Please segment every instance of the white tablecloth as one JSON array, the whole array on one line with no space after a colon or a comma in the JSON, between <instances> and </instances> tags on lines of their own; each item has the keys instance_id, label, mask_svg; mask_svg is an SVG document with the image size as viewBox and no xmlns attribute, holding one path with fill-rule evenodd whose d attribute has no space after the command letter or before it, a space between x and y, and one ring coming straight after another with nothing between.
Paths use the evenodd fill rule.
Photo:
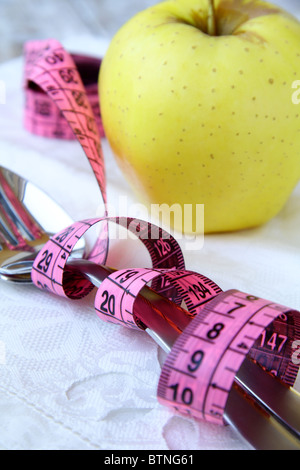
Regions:
<instances>
[{"instance_id":1,"label":"white tablecloth","mask_svg":"<svg viewBox=\"0 0 300 470\"><path fill-rule=\"evenodd\" d=\"M180 450L215 449L249 449L248 445L231 428L196 422L176 415L159 404L156 397L156 388L164 355L152 339L142 332L136 332L100 321L93 311L93 294L81 301L69 301L45 294L32 286L13 285L0 282L0 342L1 346L0 369L0 449L121 449ZM187 268L209 276L224 289L235 288L269 299L296 309L300 308L299 274L300 268L300 186L298 186L279 215L267 224L257 229L233 233L206 236L203 248L197 251L185 250L185 241L181 239ZM61 203L76 220L96 215L99 198L98 188L88 164L78 143L44 139L28 134L23 128L22 57L0 65L0 79L6 83L6 103L0 105L0 164L9 168L30 179ZM103 141L107 172L109 202L117 205L120 197L126 196L130 215L135 215L134 196L117 168L108 144ZM63 44L67 49L101 56L108 44L98 38L68 38ZM113 248L112 258L119 265L144 265L143 254L126 245L126 249Z\"/></svg>"}]
</instances>

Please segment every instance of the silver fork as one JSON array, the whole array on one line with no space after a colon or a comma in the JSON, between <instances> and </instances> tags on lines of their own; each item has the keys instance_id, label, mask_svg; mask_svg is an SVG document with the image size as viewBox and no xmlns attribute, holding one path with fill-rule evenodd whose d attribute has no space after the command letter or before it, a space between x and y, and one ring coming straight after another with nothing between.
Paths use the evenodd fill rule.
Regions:
<instances>
[{"instance_id":1,"label":"silver fork","mask_svg":"<svg viewBox=\"0 0 300 470\"><path fill-rule=\"evenodd\" d=\"M68 214L54 201L42 191L30 182L11 171L0 166L0 278L14 282L22 282L32 283L30 274L33 261L39 251L49 239L50 235L73 222ZM73 256L78 257L82 256L85 242L81 240L74 251ZM43 216L46 212L47 217Z\"/></svg>"},{"instance_id":2,"label":"silver fork","mask_svg":"<svg viewBox=\"0 0 300 470\"><path fill-rule=\"evenodd\" d=\"M295 449L300 450L300 395L266 373L250 360L246 358L236 377L226 405L224 419L230 424L256 449ZM48 239L48 235L42 227L27 209L23 199L26 192L26 181L11 172L0 167L0 238L1 242L0 261L0 278L14 282L31 283L30 272L37 253ZM166 352L170 351L178 336L188 324L190 320L185 310L145 286L137 298L134 307L134 313L143 328ZM68 268L82 274L97 287L112 270L104 266L97 265L86 260L73 258L68 261ZM17 183L17 191L10 192ZM4 182L9 182L10 190Z\"/></svg>"}]
</instances>

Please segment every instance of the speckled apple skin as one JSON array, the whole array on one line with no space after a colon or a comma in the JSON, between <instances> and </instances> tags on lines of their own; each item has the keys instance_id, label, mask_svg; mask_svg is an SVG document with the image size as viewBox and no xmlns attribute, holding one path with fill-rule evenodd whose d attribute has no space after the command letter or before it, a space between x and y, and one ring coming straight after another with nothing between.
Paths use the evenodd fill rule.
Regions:
<instances>
[{"instance_id":1,"label":"speckled apple skin","mask_svg":"<svg viewBox=\"0 0 300 470\"><path fill-rule=\"evenodd\" d=\"M160 3L140 13L123 26L113 39L101 67L99 83L102 117L106 135L122 170L141 201L147 204L205 204L205 232L221 232L254 227L266 222L280 212L300 178L300 107L292 103L292 83L300 77L300 23L276 7L257 1L215 0L216 17L223 35L211 36L202 31L207 23L207 0L177 0Z\"/></svg>"}]
</instances>

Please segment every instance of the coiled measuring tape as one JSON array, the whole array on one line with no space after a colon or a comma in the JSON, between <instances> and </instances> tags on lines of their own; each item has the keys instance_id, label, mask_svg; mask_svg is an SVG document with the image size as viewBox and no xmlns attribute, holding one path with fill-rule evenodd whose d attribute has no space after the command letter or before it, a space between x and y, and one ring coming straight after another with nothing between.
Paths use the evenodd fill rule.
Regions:
<instances>
[{"instance_id":1,"label":"coiled measuring tape","mask_svg":"<svg viewBox=\"0 0 300 470\"><path fill-rule=\"evenodd\" d=\"M70 275L67 261L78 241L96 224L104 225L91 251L85 255L86 259L98 264L106 264L109 242L107 224L111 222L121 225L136 235L138 241L145 245L151 257L152 268L145 268L117 270L109 274L98 289L95 298L95 312L101 319L136 329L143 328L134 310L139 293L149 282L154 290L179 305L184 302L188 323L177 339L162 369L158 387L158 400L184 414L222 424L227 399L235 376L247 355L290 387L295 383L300 361L294 361L294 344L300 340L300 313L269 301L235 290L225 292L213 281L198 273L186 270L183 254L176 240L163 230L145 221L123 217L111 219L106 212L103 217L76 222L52 237L37 256L32 272L32 279L35 285L57 295L74 299L81 298L88 294L94 286L80 275ZM29 131L49 137L65 137L72 133L81 145L90 163L99 186L105 208L107 203L105 172L101 143L102 128L100 122L95 121L93 110L96 106L91 103L73 57L65 51L57 40L31 41L25 46L25 91L27 98L25 112L25 126ZM52 100L57 108L61 121L53 123L54 112L44 112L53 108L46 104L46 98Z\"/></svg>"},{"instance_id":2,"label":"coiled measuring tape","mask_svg":"<svg viewBox=\"0 0 300 470\"><path fill-rule=\"evenodd\" d=\"M26 111L25 128L30 132L43 137L71 140L77 139L74 132L53 99L56 95L57 89L54 85L47 84L47 92L52 91L52 99L36 82L28 81L24 90ZM69 63L65 66L60 68L59 73L60 78L64 83L66 87L71 84L76 84L77 80L77 74L79 73L84 89L84 93L79 89L72 89L71 92L72 99L76 102L78 108L86 109L86 98L92 109L96 124L101 136L104 137L104 131L102 123L97 81L101 60L93 57L88 57L77 54L71 54L70 57L73 63ZM49 64L54 66L64 61L65 57L63 53L57 50L45 58ZM35 50L27 47L26 67L29 67L32 60L34 60Z\"/></svg>"},{"instance_id":3,"label":"coiled measuring tape","mask_svg":"<svg viewBox=\"0 0 300 470\"><path fill-rule=\"evenodd\" d=\"M236 290L231 290L218 295L207 304L203 310L190 324L179 337L167 359L160 378L158 389L158 395L161 402L176 408L187 415L222 424L228 396L235 377L246 356L254 343L260 336L265 334L266 329L274 320L280 316L285 319L288 315L297 317L298 313L284 307L265 300ZM282 381L294 383L297 367L288 360L288 364L275 365L275 371ZM271 329L278 351L288 339L283 333L280 327L276 332L273 325ZM260 348L256 343L256 347L250 356L256 357ZM286 350L282 357L289 357Z\"/></svg>"}]
</instances>

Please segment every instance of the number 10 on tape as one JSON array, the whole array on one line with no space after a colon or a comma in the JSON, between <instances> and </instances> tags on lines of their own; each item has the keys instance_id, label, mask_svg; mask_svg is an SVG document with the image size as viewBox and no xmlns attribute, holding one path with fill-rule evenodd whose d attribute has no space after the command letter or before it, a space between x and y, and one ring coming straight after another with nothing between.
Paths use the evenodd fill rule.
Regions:
<instances>
[{"instance_id":1,"label":"number 10 on tape","mask_svg":"<svg viewBox=\"0 0 300 470\"><path fill-rule=\"evenodd\" d=\"M235 377L244 360L254 343L268 326L273 321L279 316L290 311L285 307L236 290L232 290L219 294L206 305L201 313L194 318L175 343L163 367L158 386L158 398L161 403L169 406L186 415L224 425L224 413L228 396Z\"/></svg>"}]
</instances>

